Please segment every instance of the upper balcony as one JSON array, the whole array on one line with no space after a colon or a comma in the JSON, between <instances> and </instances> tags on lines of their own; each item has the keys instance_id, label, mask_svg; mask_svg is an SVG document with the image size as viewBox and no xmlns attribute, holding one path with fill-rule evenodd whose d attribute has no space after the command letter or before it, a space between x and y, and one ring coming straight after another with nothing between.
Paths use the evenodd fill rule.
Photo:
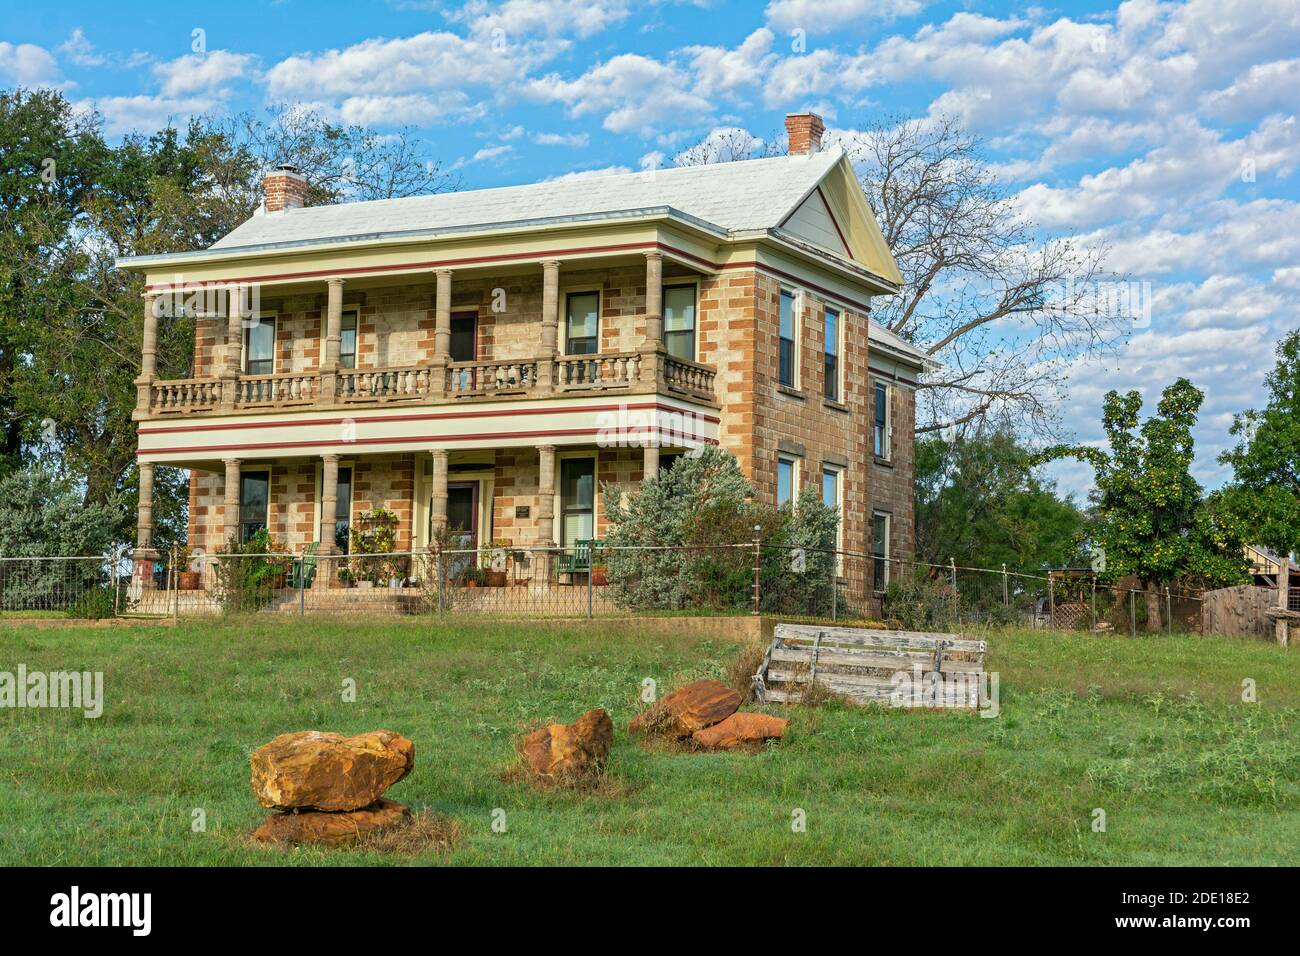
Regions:
<instances>
[{"instance_id":1,"label":"upper balcony","mask_svg":"<svg viewBox=\"0 0 1300 956\"><path fill-rule=\"evenodd\" d=\"M300 408L333 408L391 403L438 404L470 402L476 399L541 398L563 394L668 393L708 402L714 401L714 367L669 355L663 352L629 352L398 366L374 368L323 370L154 381L148 384L148 403L139 417L157 418L199 413L219 413Z\"/></svg>"},{"instance_id":2,"label":"upper balcony","mask_svg":"<svg viewBox=\"0 0 1300 956\"><path fill-rule=\"evenodd\" d=\"M371 408L396 404L439 405L577 396L663 394L716 406L714 366L697 359L712 357L709 343L701 340L700 274L653 251L568 263L552 260L506 269L438 269L419 277L329 277L258 288L256 305L241 292L199 308L193 377L156 379L153 346L162 293L147 295L145 346L135 416L139 420L256 413L281 410Z\"/></svg>"}]
</instances>

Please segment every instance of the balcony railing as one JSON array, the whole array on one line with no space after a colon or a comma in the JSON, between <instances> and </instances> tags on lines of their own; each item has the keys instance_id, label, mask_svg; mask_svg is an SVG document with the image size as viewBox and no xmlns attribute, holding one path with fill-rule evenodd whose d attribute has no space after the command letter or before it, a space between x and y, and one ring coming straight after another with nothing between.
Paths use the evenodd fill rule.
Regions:
<instances>
[{"instance_id":1,"label":"balcony railing","mask_svg":"<svg viewBox=\"0 0 1300 956\"><path fill-rule=\"evenodd\" d=\"M489 397L542 397L556 393L630 391L641 383L646 361L654 361L654 353L622 352L543 359L516 359L481 362L454 362L440 368L426 365L363 369L341 369L329 375L316 371L261 375L241 375L238 379L198 378L153 382L149 389L149 416L159 416L324 404L333 404L358 405L394 402L452 402ZM716 370L709 366L661 354L655 387L711 402Z\"/></svg>"}]
</instances>

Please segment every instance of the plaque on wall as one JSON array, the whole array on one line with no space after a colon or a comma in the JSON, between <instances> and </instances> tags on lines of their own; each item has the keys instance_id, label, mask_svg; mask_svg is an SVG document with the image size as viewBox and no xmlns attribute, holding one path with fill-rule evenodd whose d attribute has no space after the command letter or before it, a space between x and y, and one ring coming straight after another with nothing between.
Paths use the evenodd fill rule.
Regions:
<instances>
[{"instance_id":1,"label":"plaque on wall","mask_svg":"<svg viewBox=\"0 0 1300 956\"><path fill-rule=\"evenodd\" d=\"M530 506L517 506L515 509L515 518L530 518Z\"/></svg>"}]
</instances>

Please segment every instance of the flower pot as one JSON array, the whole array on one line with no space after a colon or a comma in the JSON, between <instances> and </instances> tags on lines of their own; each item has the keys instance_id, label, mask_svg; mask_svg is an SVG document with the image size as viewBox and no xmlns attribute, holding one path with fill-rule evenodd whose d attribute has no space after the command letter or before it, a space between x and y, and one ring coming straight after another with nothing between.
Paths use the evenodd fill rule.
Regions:
<instances>
[{"instance_id":1,"label":"flower pot","mask_svg":"<svg viewBox=\"0 0 1300 956\"><path fill-rule=\"evenodd\" d=\"M607 570L605 567L597 566L592 568L592 582L593 586L603 586L607 585Z\"/></svg>"},{"instance_id":2,"label":"flower pot","mask_svg":"<svg viewBox=\"0 0 1300 956\"><path fill-rule=\"evenodd\" d=\"M194 571L181 571L178 576L178 586L179 590L190 591L198 590L201 585L201 576L200 572Z\"/></svg>"},{"instance_id":3,"label":"flower pot","mask_svg":"<svg viewBox=\"0 0 1300 956\"><path fill-rule=\"evenodd\" d=\"M478 584L477 579L467 579L464 583L464 587L469 588L477 588Z\"/></svg>"},{"instance_id":4,"label":"flower pot","mask_svg":"<svg viewBox=\"0 0 1300 956\"><path fill-rule=\"evenodd\" d=\"M485 586L490 587L504 587L506 584L506 573L504 570L500 571L493 571L491 570L486 572L486 577Z\"/></svg>"}]
</instances>

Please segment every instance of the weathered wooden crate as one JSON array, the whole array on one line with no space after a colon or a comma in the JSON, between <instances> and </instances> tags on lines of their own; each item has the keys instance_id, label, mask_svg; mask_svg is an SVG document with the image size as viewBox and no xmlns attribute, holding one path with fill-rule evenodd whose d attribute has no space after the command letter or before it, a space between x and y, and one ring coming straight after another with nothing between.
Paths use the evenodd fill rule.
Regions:
<instances>
[{"instance_id":1,"label":"weathered wooden crate","mask_svg":"<svg viewBox=\"0 0 1300 956\"><path fill-rule=\"evenodd\" d=\"M799 702L806 700L812 687L848 697L857 702L874 702L908 706L979 708L986 693L983 669L987 643L950 634L788 624L777 624L772 642L753 680L754 694L760 701Z\"/></svg>"}]
</instances>

